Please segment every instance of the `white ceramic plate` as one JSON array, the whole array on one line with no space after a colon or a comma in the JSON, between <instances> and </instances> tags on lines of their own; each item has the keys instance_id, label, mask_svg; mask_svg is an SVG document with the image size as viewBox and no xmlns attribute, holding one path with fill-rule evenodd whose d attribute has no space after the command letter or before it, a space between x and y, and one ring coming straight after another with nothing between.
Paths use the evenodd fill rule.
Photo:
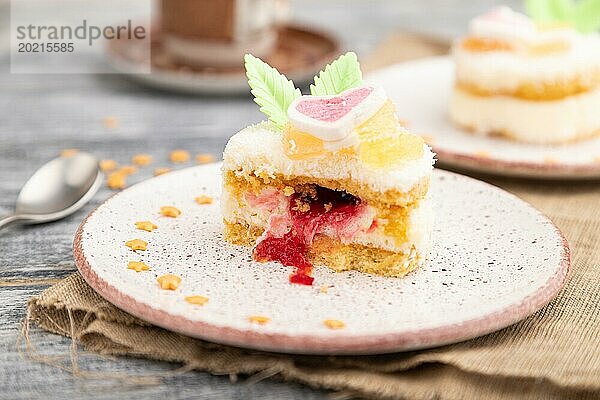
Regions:
<instances>
[{"instance_id":1,"label":"white ceramic plate","mask_svg":"<svg viewBox=\"0 0 600 400\"><path fill-rule=\"evenodd\" d=\"M406 120L412 132L426 137L437 154L441 164L460 168L494 174L542 178L567 178L576 179L600 177L600 138L559 146L530 145L492 137L475 135L464 131L453 125L448 116L447 109L452 87L454 82L454 65L448 57L435 57L399 64L377 71L367 77L368 81L380 84L386 89L387 93L396 104L398 113L401 119Z\"/></svg>"},{"instance_id":2,"label":"white ceramic plate","mask_svg":"<svg viewBox=\"0 0 600 400\"><path fill-rule=\"evenodd\" d=\"M105 298L127 312L167 329L215 342L251 348L282 352L321 354L372 354L424 348L465 340L508 326L529 315L550 301L563 285L569 266L569 251L565 239L549 220L523 201L493 186L457 174L435 170L431 191L437 206L433 248L428 266L415 271L402 279L373 276L356 272L337 273L325 267L316 267L314 287L294 285L287 282L291 269L276 263L261 264L251 261L251 248L227 244L222 237L222 223L218 201L211 205L199 205L194 202L196 195L205 194L218 198L220 191L219 164L181 170L145 181L115 195L91 214L77 232L74 247L76 264L87 282ZM182 283L176 291L161 290L155 279L166 272L182 277ZM149 242L147 251L135 253L124 246L124 242L136 238ZM183 213L176 219L159 216L159 208L166 205L177 206ZM152 270L138 273L126 268L129 260L143 260ZM134 222L151 219L159 228L152 232L136 230ZM184 296L201 295L210 299L203 307L186 304ZM346 329L330 330L322 322L327 319L342 320ZM247 318L253 315L265 316L271 319L266 325L251 324ZM326 294L319 291L322 286L330 287Z\"/></svg>"}]
</instances>

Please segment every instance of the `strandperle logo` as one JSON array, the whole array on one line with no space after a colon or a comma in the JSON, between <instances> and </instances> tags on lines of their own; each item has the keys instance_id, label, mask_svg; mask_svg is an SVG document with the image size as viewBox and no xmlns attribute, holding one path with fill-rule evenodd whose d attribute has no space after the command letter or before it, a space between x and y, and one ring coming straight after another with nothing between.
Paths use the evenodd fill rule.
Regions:
<instances>
[{"instance_id":1,"label":"strandperle logo","mask_svg":"<svg viewBox=\"0 0 600 400\"><path fill-rule=\"evenodd\" d=\"M103 39L109 40L118 39L126 39L130 40L134 39L141 40L146 39L146 27L138 25L134 26L131 20L128 20L126 24L113 26L109 25L102 27L90 24L85 18L80 25L74 26L60 25L62 26L44 25L20 25L16 27L16 36L17 40L46 41L44 40L58 41L81 40L86 40L89 46L93 45L96 40Z\"/></svg>"}]
</instances>

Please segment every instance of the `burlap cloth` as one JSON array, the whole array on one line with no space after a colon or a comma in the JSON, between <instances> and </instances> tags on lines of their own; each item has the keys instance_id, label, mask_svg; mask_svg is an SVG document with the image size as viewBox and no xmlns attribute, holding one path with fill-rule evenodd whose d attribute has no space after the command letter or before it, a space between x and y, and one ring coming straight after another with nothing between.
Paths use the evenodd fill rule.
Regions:
<instances>
[{"instance_id":1,"label":"burlap cloth","mask_svg":"<svg viewBox=\"0 0 600 400\"><path fill-rule=\"evenodd\" d=\"M313 357L265 353L212 344L154 327L116 308L93 291L77 273L30 299L28 309L29 318L48 331L72 337L87 350L105 354L136 356L182 363L187 367L219 374L271 377L302 382L312 386L370 398L445 399L471 398L506 399L600 398L600 392L600 200L600 183L538 182L495 178L490 181L529 201L550 217L565 234L572 248L573 266L567 285L552 303L525 320L498 332L462 343L429 350L381 356L341 357ZM419 39L396 36L385 42L365 64L369 68L395 61L406 56L399 49L411 48L412 54L424 55L438 52L443 46Z\"/></svg>"}]
</instances>

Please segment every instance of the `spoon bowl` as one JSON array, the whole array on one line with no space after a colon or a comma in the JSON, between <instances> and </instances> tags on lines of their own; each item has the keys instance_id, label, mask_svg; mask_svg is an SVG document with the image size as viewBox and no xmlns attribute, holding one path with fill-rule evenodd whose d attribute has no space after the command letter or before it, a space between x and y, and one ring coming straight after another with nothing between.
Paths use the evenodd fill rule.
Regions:
<instances>
[{"instance_id":1,"label":"spoon bowl","mask_svg":"<svg viewBox=\"0 0 600 400\"><path fill-rule=\"evenodd\" d=\"M66 217L79 209L91 199L101 185L103 175L99 169L97 159L89 153L79 152L71 156L56 158L42 166L27 182L23 187L17 199L14 215L5 218L0 221L0 227L16 221L27 224L36 224L54 221Z\"/></svg>"}]
</instances>

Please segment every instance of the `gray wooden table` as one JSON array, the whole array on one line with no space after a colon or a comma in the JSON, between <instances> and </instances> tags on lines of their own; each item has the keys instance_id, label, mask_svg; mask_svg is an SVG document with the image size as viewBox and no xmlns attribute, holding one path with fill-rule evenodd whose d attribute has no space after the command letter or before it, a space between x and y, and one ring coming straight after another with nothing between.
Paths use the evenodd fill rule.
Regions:
<instances>
[{"instance_id":1,"label":"gray wooden table","mask_svg":"<svg viewBox=\"0 0 600 400\"><path fill-rule=\"evenodd\" d=\"M3 53L0 57L0 215L9 212L22 184L36 168L66 148L76 148L92 152L100 158L111 158L126 164L134 153L151 153L156 158L152 167L168 166L168 152L178 147L194 153L211 153L219 157L228 137L245 126L263 118L249 96L233 97L190 97L149 90L116 75L18 75L9 73L9 56ZM15 399L51 398L195 398L218 399L225 398L314 399L327 397L327 393L298 385L270 380L252 384L231 382L228 378L193 372L166 379L158 386L136 386L108 381L76 378L67 372L21 357L15 346L19 324L24 316L27 299L75 271L71 251L73 234L83 217L112 193L103 187L93 201L80 212L60 222L36 227L14 227L0 233L0 398ZM296 20L328 28L340 37L344 46L364 55L381 39L395 30L411 30L446 36L455 35L463 31L470 16L489 7L494 1L477 2L433 0L423 1L298 0L292 4ZM122 371L133 375L172 370L178 366L172 364L131 358L109 359L91 354L79 357L82 368L97 371ZM31 336L40 354L67 356L71 340L34 329ZM146 168L131 178L130 183L149 178L153 168ZM117 117L120 126L111 129L103 125L105 117ZM7 26L9 16L0 14L2 25Z\"/></svg>"}]
</instances>

